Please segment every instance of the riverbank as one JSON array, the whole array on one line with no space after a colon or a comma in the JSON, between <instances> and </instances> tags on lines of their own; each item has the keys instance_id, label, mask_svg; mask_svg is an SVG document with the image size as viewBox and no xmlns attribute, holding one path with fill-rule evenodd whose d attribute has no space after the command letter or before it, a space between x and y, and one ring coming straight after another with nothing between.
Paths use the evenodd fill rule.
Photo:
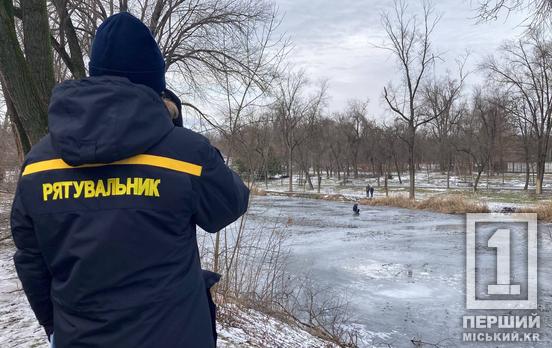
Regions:
<instances>
[{"instance_id":1,"label":"riverbank","mask_svg":"<svg viewBox=\"0 0 552 348\"><path fill-rule=\"evenodd\" d=\"M519 190L515 192L494 192L470 193L454 190L440 190L430 191L425 189L417 195L418 199L412 200L408 198L408 193L401 190L390 191L387 195L380 193L373 198L366 198L363 194L353 193L321 193L310 191L291 192L283 190L268 190L256 188L251 191L255 195L262 196L266 195L316 199L328 201L356 203L360 205L371 206L384 206L427 211L450 214L481 213L493 212L498 213L512 213L516 212L531 213L537 213L539 220L546 222L552 222L552 200L546 196L539 198L528 192Z\"/></svg>"}]
</instances>

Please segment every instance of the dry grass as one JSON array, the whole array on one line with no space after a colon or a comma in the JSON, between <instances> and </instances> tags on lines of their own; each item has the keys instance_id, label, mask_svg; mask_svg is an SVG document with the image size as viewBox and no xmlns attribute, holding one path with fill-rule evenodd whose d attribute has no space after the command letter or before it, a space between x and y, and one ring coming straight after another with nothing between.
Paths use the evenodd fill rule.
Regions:
<instances>
[{"instance_id":1,"label":"dry grass","mask_svg":"<svg viewBox=\"0 0 552 348\"><path fill-rule=\"evenodd\" d=\"M387 197L371 199L362 199L359 203L364 205L381 206L390 206L411 209L416 209L432 211L436 212L453 214L472 213L485 213L490 211L486 204L471 200L461 195L454 194L456 195L437 195L421 200L412 200L404 195L394 195Z\"/></svg>"},{"instance_id":2,"label":"dry grass","mask_svg":"<svg viewBox=\"0 0 552 348\"><path fill-rule=\"evenodd\" d=\"M550 201L545 201L547 202L542 202L534 206L520 208L515 210L517 211L515 212L526 213L536 213L539 220L540 221L552 222L552 202Z\"/></svg>"},{"instance_id":3,"label":"dry grass","mask_svg":"<svg viewBox=\"0 0 552 348\"><path fill-rule=\"evenodd\" d=\"M475 213L486 213L490 211L486 204L477 201L460 194L446 194L436 195L420 200L410 200L407 195L400 194L396 194L385 197L380 197L372 199L363 199L357 200L346 197L340 194L321 194L306 192L267 192L261 189L254 189L250 192L255 195L266 196L267 194L276 195L283 195L291 197L296 197L344 202L351 201L357 201L360 205L379 206L389 206L410 209L417 209L452 214ZM552 220L552 201L547 209L551 210L550 214Z\"/></svg>"},{"instance_id":4,"label":"dry grass","mask_svg":"<svg viewBox=\"0 0 552 348\"><path fill-rule=\"evenodd\" d=\"M254 186L250 188L250 193L251 195L262 196L266 196L267 194L267 192L263 189L255 185Z\"/></svg>"},{"instance_id":5,"label":"dry grass","mask_svg":"<svg viewBox=\"0 0 552 348\"><path fill-rule=\"evenodd\" d=\"M410 209L417 209L416 205L416 201L410 200L407 196L399 194L394 194L396 195L391 195L387 197L381 197L370 199L363 199L359 200L359 204L363 205L380 206L390 206L403 208Z\"/></svg>"}]
</instances>

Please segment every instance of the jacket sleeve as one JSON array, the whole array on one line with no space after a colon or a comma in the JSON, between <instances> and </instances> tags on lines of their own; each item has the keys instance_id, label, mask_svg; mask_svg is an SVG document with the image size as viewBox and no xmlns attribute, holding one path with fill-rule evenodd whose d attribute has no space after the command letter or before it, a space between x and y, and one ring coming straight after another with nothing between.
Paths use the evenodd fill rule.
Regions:
<instances>
[{"instance_id":1,"label":"jacket sleeve","mask_svg":"<svg viewBox=\"0 0 552 348\"><path fill-rule=\"evenodd\" d=\"M11 228L13 239L17 248L14 257L14 262L18 276L21 281L25 293L33 311L39 322L49 335L53 330L53 308L50 296L51 276L44 259L39 248L32 221L24 208L20 193L20 187L18 187L12 207L11 216Z\"/></svg>"},{"instance_id":2,"label":"jacket sleeve","mask_svg":"<svg viewBox=\"0 0 552 348\"><path fill-rule=\"evenodd\" d=\"M249 190L237 174L232 171L225 163L219 151L207 142L202 171L201 176L192 178L192 185L197 198L197 204L195 216L195 223L207 232L215 233L233 222L246 212L248 206L249 194Z\"/></svg>"}]
</instances>

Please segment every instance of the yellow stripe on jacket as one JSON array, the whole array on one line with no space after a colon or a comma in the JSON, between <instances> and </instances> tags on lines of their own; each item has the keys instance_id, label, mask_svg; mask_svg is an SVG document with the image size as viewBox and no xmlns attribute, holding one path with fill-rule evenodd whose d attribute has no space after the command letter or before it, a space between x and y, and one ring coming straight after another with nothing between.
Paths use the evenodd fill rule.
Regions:
<instances>
[{"instance_id":1,"label":"yellow stripe on jacket","mask_svg":"<svg viewBox=\"0 0 552 348\"><path fill-rule=\"evenodd\" d=\"M187 162L161 156L141 154L129 158L109 163L101 163L87 164L76 166L71 166L69 165L61 159L54 159L36 162L26 165L22 174L23 176L41 172L55 170L72 169L98 167L112 165L141 165L152 166L180 172L196 176L201 176L202 166Z\"/></svg>"}]
</instances>

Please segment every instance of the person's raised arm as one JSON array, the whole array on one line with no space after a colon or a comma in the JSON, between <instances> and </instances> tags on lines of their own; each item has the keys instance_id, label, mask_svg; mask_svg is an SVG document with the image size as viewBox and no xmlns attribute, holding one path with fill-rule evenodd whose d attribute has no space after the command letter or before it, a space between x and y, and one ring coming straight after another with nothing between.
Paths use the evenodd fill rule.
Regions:
<instances>
[{"instance_id":1,"label":"person's raised arm","mask_svg":"<svg viewBox=\"0 0 552 348\"><path fill-rule=\"evenodd\" d=\"M248 206L249 194L249 190L237 174L232 171L225 163L219 151L207 142L206 143L202 156L205 160L203 164L201 176L192 178L193 189L197 197L197 208L195 216L195 220L196 224L206 231L213 233L218 231L235 221L246 212Z\"/></svg>"}]
</instances>

